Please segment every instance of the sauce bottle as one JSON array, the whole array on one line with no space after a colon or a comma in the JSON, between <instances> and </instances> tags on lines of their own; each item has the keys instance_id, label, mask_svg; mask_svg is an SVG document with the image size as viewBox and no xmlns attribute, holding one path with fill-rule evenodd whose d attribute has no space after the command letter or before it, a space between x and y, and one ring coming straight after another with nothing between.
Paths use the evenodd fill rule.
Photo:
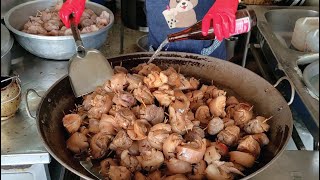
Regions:
<instances>
[{"instance_id":1,"label":"sauce bottle","mask_svg":"<svg viewBox=\"0 0 320 180\"><path fill-rule=\"evenodd\" d=\"M200 21L188 28L179 32L171 34L168 35L168 41L171 42L190 39L195 40L211 40L215 39L215 36L213 28L211 27L208 32L207 36L203 36L202 33L202 21ZM231 36L249 32L253 26L255 26L257 22L256 15L254 11L250 9L237 10L236 15L235 32Z\"/></svg>"}]
</instances>

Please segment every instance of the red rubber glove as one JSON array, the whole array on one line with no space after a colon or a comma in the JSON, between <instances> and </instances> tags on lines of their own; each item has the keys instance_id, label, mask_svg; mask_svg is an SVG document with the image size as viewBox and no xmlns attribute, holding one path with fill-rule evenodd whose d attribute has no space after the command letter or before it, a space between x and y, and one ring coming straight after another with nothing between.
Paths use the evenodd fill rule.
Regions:
<instances>
[{"instance_id":1,"label":"red rubber glove","mask_svg":"<svg viewBox=\"0 0 320 180\"><path fill-rule=\"evenodd\" d=\"M238 0L216 0L212 7L210 9L204 17L202 21L202 33L205 37L208 33L209 28L210 29L211 25L211 21L213 21L213 27L216 38L220 41L222 41L224 37L225 38L229 38L231 34L235 32L235 24L236 16L235 16L239 2Z\"/></svg>"},{"instance_id":2,"label":"red rubber glove","mask_svg":"<svg viewBox=\"0 0 320 180\"><path fill-rule=\"evenodd\" d=\"M86 0L67 0L62 6L60 10L59 9L59 14L60 18L66 27L68 28L70 27L70 23L69 18L72 13L73 13L75 20L76 25L78 25L80 21L80 19L85 8L85 4Z\"/></svg>"}]
</instances>

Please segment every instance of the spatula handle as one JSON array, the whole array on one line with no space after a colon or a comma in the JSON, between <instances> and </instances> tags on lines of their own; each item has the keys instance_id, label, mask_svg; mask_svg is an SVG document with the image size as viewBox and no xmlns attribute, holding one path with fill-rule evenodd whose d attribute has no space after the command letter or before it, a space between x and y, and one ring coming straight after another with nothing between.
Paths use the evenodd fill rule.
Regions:
<instances>
[{"instance_id":1,"label":"spatula handle","mask_svg":"<svg viewBox=\"0 0 320 180\"><path fill-rule=\"evenodd\" d=\"M70 22L70 24L72 32L76 45L76 49L78 56L82 57L82 59L85 55L85 49L83 45L83 43L81 39L79 31L75 22L75 19L73 15L71 14L69 18Z\"/></svg>"}]
</instances>

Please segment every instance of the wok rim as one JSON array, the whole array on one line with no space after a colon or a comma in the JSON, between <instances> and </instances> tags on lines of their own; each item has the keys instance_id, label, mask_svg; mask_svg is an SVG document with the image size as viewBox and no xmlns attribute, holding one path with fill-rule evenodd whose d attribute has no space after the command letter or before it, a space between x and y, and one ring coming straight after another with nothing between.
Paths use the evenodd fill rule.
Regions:
<instances>
[{"instance_id":1,"label":"wok rim","mask_svg":"<svg viewBox=\"0 0 320 180\"><path fill-rule=\"evenodd\" d=\"M41 3L49 3L54 4L53 0L52 2L44 0L37 0L39 1L34 0L36 1L31 1L20 4L19 5L12 8L5 14L4 18L5 26L12 32L16 35L28 38L43 40L55 41L58 40L74 40L73 36L72 35L62 36L48 36L38 35L26 33L13 27L10 23L9 19L12 13L18 9L30 4ZM106 31L112 27L114 23L114 15L112 11L106 7L103 6L97 3L89 1L85 3L88 4L98 7L103 10L107 11L110 15L110 21L108 25L102 28L97 31L83 34L79 34L81 38L85 38L97 35L102 33Z\"/></svg>"},{"instance_id":2,"label":"wok rim","mask_svg":"<svg viewBox=\"0 0 320 180\"><path fill-rule=\"evenodd\" d=\"M260 76L249 70L241 66L228 61L206 56L191 53L179 52L160 52L158 58L166 58L169 56L162 56L165 55L177 55L172 57L172 58L181 60L185 61L194 60L198 60L205 61L211 63L210 61L214 60L223 61L227 64L233 66L239 66L250 75L255 76L261 80L264 81L274 89L282 100L287 103L284 104L289 108L290 115L289 119L291 123L288 131L288 135L282 147L278 152L270 161L260 168L252 173L238 180L246 180L252 178L266 169L271 165L281 156L287 145L292 135L293 127L293 121L292 112L289 106L281 93L270 83L266 80ZM86 179L95 180L83 174L66 164L61 159L56 156L47 144L41 132L39 117L40 112L40 108L44 102L44 100L52 89L63 80L69 76L65 75L59 79L53 84L51 86L46 92L43 97L37 109L36 117L37 129L41 139L43 142L45 147L50 154L55 159L62 165L70 171L79 176ZM153 52L138 52L136 53L132 53L109 57L106 59L112 59L124 57L133 57L141 55L149 55L146 57L151 57L153 54ZM195 59L196 56L199 59ZM143 58L142 56L138 58Z\"/></svg>"}]
</instances>

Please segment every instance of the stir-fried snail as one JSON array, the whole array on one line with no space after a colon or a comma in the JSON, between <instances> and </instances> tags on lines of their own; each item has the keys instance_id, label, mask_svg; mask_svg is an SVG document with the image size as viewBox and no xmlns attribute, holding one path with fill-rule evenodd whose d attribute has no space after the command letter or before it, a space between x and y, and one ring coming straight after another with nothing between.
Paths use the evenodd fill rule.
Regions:
<instances>
[{"instance_id":1,"label":"stir-fried snail","mask_svg":"<svg viewBox=\"0 0 320 180\"><path fill-rule=\"evenodd\" d=\"M254 116L254 109L252 105L239 100L234 96L228 96L227 92L213 85L202 85L199 90L200 81L192 77L187 77L170 67L162 72L161 68L152 63L148 64L143 63L129 71L120 66L116 66L114 76L102 85L97 87L92 93L84 96L83 104L70 114L65 115L62 122L70 136L66 143L68 149L77 155L81 154L100 162L100 174L106 179L126 179L147 180L180 179L233 179L244 176L243 171L254 166L263 149L270 141L266 133L270 128L267 122L271 119L260 116ZM91 23L87 20L82 23Z\"/></svg>"}]
</instances>

